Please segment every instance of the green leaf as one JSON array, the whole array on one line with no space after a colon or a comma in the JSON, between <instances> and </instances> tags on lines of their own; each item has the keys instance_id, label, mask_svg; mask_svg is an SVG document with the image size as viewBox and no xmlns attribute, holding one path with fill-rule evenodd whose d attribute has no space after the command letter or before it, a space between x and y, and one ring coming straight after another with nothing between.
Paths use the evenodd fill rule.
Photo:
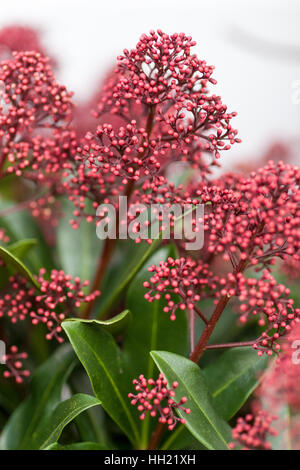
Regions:
<instances>
[{"instance_id":1,"label":"green leaf","mask_svg":"<svg viewBox=\"0 0 300 470\"><path fill-rule=\"evenodd\" d=\"M75 424L78 430L81 441L96 442L104 447L105 447L108 440L106 435L107 431L104 421L106 416L105 412L102 408L98 407L96 408L92 408L88 410L80 415L75 419ZM83 372L88 380L88 376L85 374L85 370Z\"/></svg>"},{"instance_id":2,"label":"green leaf","mask_svg":"<svg viewBox=\"0 0 300 470\"><path fill-rule=\"evenodd\" d=\"M93 319L89 320L85 319L72 318L67 320L68 322L72 322L72 321L76 322L80 321L82 323L91 324L91 325L95 324L101 327L114 336L117 336L125 330L128 326L131 321L132 316L130 310L125 310L117 315L107 320L97 320Z\"/></svg>"},{"instance_id":3,"label":"green leaf","mask_svg":"<svg viewBox=\"0 0 300 470\"><path fill-rule=\"evenodd\" d=\"M15 256L15 257L23 259L31 249L37 245L37 240L35 239L24 239L8 245L7 244L6 248L9 252Z\"/></svg>"},{"instance_id":4,"label":"green leaf","mask_svg":"<svg viewBox=\"0 0 300 470\"><path fill-rule=\"evenodd\" d=\"M20 402L20 398L18 392L18 390L13 382L8 380L3 377L3 373L2 368L0 363L0 408L6 411L7 415L13 412Z\"/></svg>"},{"instance_id":5,"label":"green leaf","mask_svg":"<svg viewBox=\"0 0 300 470\"><path fill-rule=\"evenodd\" d=\"M52 413L61 399L62 388L65 382L76 362L75 355L68 344L59 349L43 364L37 369L32 379L31 388L31 394L15 411L11 416L1 435L0 446L1 449L27 449L31 447L32 436L37 427L46 417Z\"/></svg>"},{"instance_id":6,"label":"green leaf","mask_svg":"<svg viewBox=\"0 0 300 470\"><path fill-rule=\"evenodd\" d=\"M70 275L77 276L84 280L92 280L101 252L103 241L97 238L95 225L84 221L82 222L77 230L73 229L69 221L74 218L73 213L75 209L74 205L69 200L62 200L62 209L64 213L64 217L60 219L57 231L57 247L59 260L63 270Z\"/></svg>"},{"instance_id":7,"label":"green leaf","mask_svg":"<svg viewBox=\"0 0 300 470\"><path fill-rule=\"evenodd\" d=\"M41 421L33 433L30 444L30 449L44 449L58 440L64 428L68 424L77 416L84 411L94 406L102 404L101 402L94 397L86 394L76 394L61 403L59 403L52 413L47 416L43 421Z\"/></svg>"},{"instance_id":8,"label":"green leaf","mask_svg":"<svg viewBox=\"0 0 300 470\"><path fill-rule=\"evenodd\" d=\"M265 367L268 361L267 356L258 357L257 353L251 348L232 348L224 353L214 362L203 370L203 373L210 392L214 399L215 407L221 416L227 421L234 416L246 401L253 391L259 385L259 374Z\"/></svg>"},{"instance_id":9,"label":"green leaf","mask_svg":"<svg viewBox=\"0 0 300 470\"><path fill-rule=\"evenodd\" d=\"M126 368L120 351L111 335L100 325L94 322L90 323L79 321L64 321L62 325L79 359L82 363L90 379L95 396L102 402L102 406L111 417L127 435L133 443L137 443L140 439L134 415L134 411L128 398L128 394L131 386L131 378Z\"/></svg>"},{"instance_id":10,"label":"green leaf","mask_svg":"<svg viewBox=\"0 0 300 470\"><path fill-rule=\"evenodd\" d=\"M11 269L14 273L15 271L21 274L32 284L37 288L39 289L39 284L36 280L33 275L29 270L22 262L20 259L15 256L9 251L8 250L1 246L0 247L0 258L4 260L9 269Z\"/></svg>"},{"instance_id":11,"label":"green leaf","mask_svg":"<svg viewBox=\"0 0 300 470\"><path fill-rule=\"evenodd\" d=\"M78 431L80 437L79 441L84 442L95 442L103 446L108 447L109 441L107 426L105 425L105 421L107 418L106 413L103 408L99 406L100 407L94 407L89 409L75 418L74 423ZM86 393L90 395L93 393L89 378L83 367L78 367L72 375L69 381L70 388L72 395L78 393Z\"/></svg>"},{"instance_id":12,"label":"green leaf","mask_svg":"<svg viewBox=\"0 0 300 470\"><path fill-rule=\"evenodd\" d=\"M107 447L95 442L78 442L80 443L76 443L65 445L61 445L57 443L54 443L45 449L43 449L48 451L53 450L57 451L58 450L66 451L71 450L107 450Z\"/></svg>"},{"instance_id":13,"label":"green leaf","mask_svg":"<svg viewBox=\"0 0 300 470\"><path fill-rule=\"evenodd\" d=\"M124 343L124 353L132 372L132 378L137 378L140 374L144 374L148 378L153 377L155 365L153 360L150 355L151 351L156 349L165 350L183 355L187 355L189 350L189 338L187 317L185 312L179 312L175 321L171 321L169 315L162 310L166 303L164 300L149 303L144 297L147 289L143 287L143 282L149 279L148 267L165 260L170 256L175 257L174 248L171 246L162 248L152 256L132 282L128 291L126 304L132 313L133 319L128 329ZM148 418L141 422L143 446L147 445L151 425L155 425L155 421Z\"/></svg>"},{"instance_id":14,"label":"green leaf","mask_svg":"<svg viewBox=\"0 0 300 470\"><path fill-rule=\"evenodd\" d=\"M190 450L207 450L190 432L185 425L180 424L176 426L176 427L163 442L161 446L161 450L183 450L181 449Z\"/></svg>"},{"instance_id":15,"label":"green leaf","mask_svg":"<svg viewBox=\"0 0 300 470\"><path fill-rule=\"evenodd\" d=\"M41 268L43 267L50 271L54 267L53 252L53 248L48 245L36 221L27 210L22 210L17 212L1 217L1 227L4 228L12 241L16 241L25 239L36 239L38 242L34 250L27 254L30 268L37 272ZM14 205L15 205L15 202L1 199L0 202L0 211L5 210Z\"/></svg>"},{"instance_id":16,"label":"green leaf","mask_svg":"<svg viewBox=\"0 0 300 470\"><path fill-rule=\"evenodd\" d=\"M180 384L175 391L175 399L179 401L182 396L186 396L188 400L186 406L192 411L188 415L182 411L178 411L179 416L186 420L186 426L193 435L196 438L207 448L213 450L223 450L227 449L227 444L231 438L230 428L222 418L218 414L214 408L212 399L208 391L202 371L195 363L179 355L163 351L153 351L151 354L157 366L167 379L170 387L175 380Z\"/></svg>"},{"instance_id":17,"label":"green leaf","mask_svg":"<svg viewBox=\"0 0 300 470\"><path fill-rule=\"evenodd\" d=\"M25 239L6 246L5 249L11 253L12 255L20 260L24 258L37 243L37 240L33 239ZM11 268L7 267L1 267L0 284L1 288L3 286L7 283L9 278L11 274Z\"/></svg>"}]
</instances>

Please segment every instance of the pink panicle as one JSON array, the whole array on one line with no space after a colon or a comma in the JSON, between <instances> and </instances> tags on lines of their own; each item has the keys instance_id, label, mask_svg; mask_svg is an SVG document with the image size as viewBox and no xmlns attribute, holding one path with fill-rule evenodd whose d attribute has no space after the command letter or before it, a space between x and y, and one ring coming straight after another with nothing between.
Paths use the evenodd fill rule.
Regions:
<instances>
[{"instance_id":1,"label":"pink panicle","mask_svg":"<svg viewBox=\"0 0 300 470\"><path fill-rule=\"evenodd\" d=\"M216 165L221 150L228 150L232 144L240 141L230 123L236 113L228 113L227 108L218 96L208 94L207 83L215 84L215 80L211 76L214 68L190 52L195 43L191 38L182 33L169 36L161 31L156 32L151 31L149 36L143 34L135 49L129 51L125 50L124 55L119 57L115 73L109 75L98 95L98 105L94 115L98 123L95 131L91 130L79 144L75 158L76 166L71 168L64 188L75 206L73 227L77 228L81 219L98 222L94 214L87 210L86 198L92 202L94 210L99 204L106 203L116 204L115 195L131 195L133 185L140 196L144 196L143 184L155 185L148 192L155 191L155 186L167 166L171 163L180 161L191 165L194 169L199 171L199 177L204 179L211 171L210 167Z\"/></svg>"},{"instance_id":2,"label":"pink panicle","mask_svg":"<svg viewBox=\"0 0 300 470\"><path fill-rule=\"evenodd\" d=\"M254 315L258 318L258 324L267 328L256 341L253 341L253 347L257 352L260 357L265 353L270 356L274 353L278 354L281 348L277 341L294 329L300 320L300 308L295 308L293 299L289 297L290 291L285 285L279 284L267 270L264 270L260 279L255 278L245 277L242 273L232 274L228 274L226 278L219 278L215 295L215 303L217 303L221 296L226 296L235 297L237 301L237 307L240 314L240 322L244 323Z\"/></svg>"},{"instance_id":3,"label":"pink panicle","mask_svg":"<svg viewBox=\"0 0 300 470\"><path fill-rule=\"evenodd\" d=\"M220 194L220 189L227 190L227 202L221 193L217 204L212 200L210 205L206 206L204 230L207 232L209 252L222 254L225 260L230 260L235 268L239 261L248 259L252 265L271 267L275 262L276 258L286 259L290 256L299 261L300 239L300 210L299 206L300 194L300 168L281 162L276 164L270 161L267 165L246 177L241 175L226 174L212 182ZM199 189L199 195L205 192L205 188Z\"/></svg>"},{"instance_id":4,"label":"pink panicle","mask_svg":"<svg viewBox=\"0 0 300 470\"><path fill-rule=\"evenodd\" d=\"M0 301L0 316L7 316L14 324L18 321L22 321L29 317L33 325L44 323L48 330L46 337L48 340L55 338L60 342L64 341L60 334L62 330L61 323L66 317L72 315L82 304L94 300L101 292L96 291L88 295L84 295L83 288L89 285L89 281L82 282L78 277L74 278L70 275L66 275L63 271L52 270L50 276L50 280L45 279L45 270L41 269L37 280L40 285L40 290L29 286L27 280L19 276L14 276L9 279L9 283L6 288L7 292Z\"/></svg>"},{"instance_id":5,"label":"pink panicle","mask_svg":"<svg viewBox=\"0 0 300 470\"><path fill-rule=\"evenodd\" d=\"M227 108L218 96L208 94L207 83L215 84L216 80L212 78L214 67L199 59L195 54L191 54L191 49L197 43L183 33L168 35L159 30L142 35L135 48L130 51L124 50L123 56L118 57L118 71L122 73L116 86L114 96L119 99L128 98L135 100L137 104L142 103L151 107L156 107L158 121L162 123L171 145L174 149L178 147L182 148L184 154L188 156L188 150L192 143L202 139L205 140L205 150L214 152L217 159L221 149L228 150L233 143L240 140L236 136L237 131L232 128L230 122L237 113L227 113ZM164 110L169 102L168 111Z\"/></svg>"},{"instance_id":6,"label":"pink panicle","mask_svg":"<svg viewBox=\"0 0 300 470\"><path fill-rule=\"evenodd\" d=\"M209 270L207 265L200 262L196 262L189 258L181 258L174 260L170 256L166 262L160 262L159 266L152 265L148 270L152 275L148 281L144 282L144 287L150 290L145 295L145 299L151 302L164 297L167 303L163 310L167 313L170 313L170 320L176 320L176 310L197 309L197 303L208 295L205 292L208 286L212 287L213 279L213 275Z\"/></svg>"},{"instance_id":7,"label":"pink panicle","mask_svg":"<svg viewBox=\"0 0 300 470\"><path fill-rule=\"evenodd\" d=\"M6 366L6 369L2 375L6 378L14 378L17 384L19 384L23 382L24 377L28 377L30 374L29 370L23 369L23 360L28 358L27 353L23 352L19 352L17 346L11 346L8 354L4 355L2 359Z\"/></svg>"},{"instance_id":8,"label":"pink panicle","mask_svg":"<svg viewBox=\"0 0 300 470\"><path fill-rule=\"evenodd\" d=\"M274 364L269 367L259 388L257 394L267 402L271 408L279 411L286 403L294 413L300 413L300 353L300 321L285 338L282 344L282 350L281 354Z\"/></svg>"},{"instance_id":9,"label":"pink panicle","mask_svg":"<svg viewBox=\"0 0 300 470\"><path fill-rule=\"evenodd\" d=\"M190 409L181 406L188 401L186 397L182 397L178 403L174 400L175 392L174 390L178 387L178 382L174 382L171 389L167 389L167 381L162 373L157 380L151 379L147 379L141 374L138 379L133 380L137 394L129 393L128 397L132 399L131 402L132 405L138 405L137 409L140 413L140 419L144 420L147 412L149 412L151 417L155 417L159 414L159 422L167 425L169 430L172 431L178 422L182 424L185 424L185 419L177 417L174 412L177 408L188 414L190 413Z\"/></svg>"},{"instance_id":10,"label":"pink panicle","mask_svg":"<svg viewBox=\"0 0 300 470\"><path fill-rule=\"evenodd\" d=\"M277 435L276 430L271 427L271 423L279 417L275 416L270 416L265 410L260 410L256 415L250 414L246 415L243 419L242 417L238 418L236 426L232 429L232 436L235 441L229 444L229 448L232 449L241 445L243 450L271 450L272 446L268 440L268 435Z\"/></svg>"}]
</instances>

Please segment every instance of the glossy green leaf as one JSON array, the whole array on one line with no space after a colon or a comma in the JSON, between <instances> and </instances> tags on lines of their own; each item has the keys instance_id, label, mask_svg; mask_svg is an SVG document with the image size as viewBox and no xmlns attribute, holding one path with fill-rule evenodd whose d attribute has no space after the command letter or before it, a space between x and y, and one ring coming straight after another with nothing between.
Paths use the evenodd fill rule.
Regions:
<instances>
[{"instance_id":1,"label":"glossy green leaf","mask_svg":"<svg viewBox=\"0 0 300 470\"><path fill-rule=\"evenodd\" d=\"M62 325L79 359L82 363L90 379L95 396L102 402L102 406L111 417L127 435L133 443L137 443L140 438L137 427L133 409L128 398L128 392L131 386L131 378L129 373L125 366L121 353L112 336L100 325L94 322L90 323L79 321L64 321Z\"/></svg>"},{"instance_id":2,"label":"glossy green leaf","mask_svg":"<svg viewBox=\"0 0 300 470\"><path fill-rule=\"evenodd\" d=\"M74 276L78 276L83 280L92 280L99 259L103 244L102 240L97 238L95 225L83 220L78 229L73 229L69 222L72 219L74 219L73 212L75 209L74 205L69 200L62 200L62 210L65 216L60 219L57 231L57 247L59 260L63 270L67 273Z\"/></svg>"},{"instance_id":3,"label":"glossy green leaf","mask_svg":"<svg viewBox=\"0 0 300 470\"><path fill-rule=\"evenodd\" d=\"M31 249L37 245L37 240L35 239L24 239L11 244L10 244L6 246L6 249L16 257L22 259L24 258Z\"/></svg>"},{"instance_id":4,"label":"glossy green leaf","mask_svg":"<svg viewBox=\"0 0 300 470\"><path fill-rule=\"evenodd\" d=\"M203 370L204 375L210 392L214 399L214 403L216 408L226 421L233 417L245 402L259 383L259 375L265 367L268 361L266 356L258 357L256 352L251 348L232 348L224 353L214 362Z\"/></svg>"},{"instance_id":5,"label":"glossy green leaf","mask_svg":"<svg viewBox=\"0 0 300 470\"><path fill-rule=\"evenodd\" d=\"M5 247L7 251L9 251L12 255L20 260L21 260L30 252L32 248L36 246L37 242L37 240L33 239L26 239L10 244ZM9 278L11 274L11 268L5 267L1 267L0 280L0 285L1 287L5 285L8 281Z\"/></svg>"},{"instance_id":6,"label":"glossy green leaf","mask_svg":"<svg viewBox=\"0 0 300 470\"><path fill-rule=\"evenodd\" d=\"M161 450L183 450L181 449L190 450L207 450L190 432L185 425L179 424L174 430L170 432L168 436L165 437L161 445Z\"/></svg>"},{"instance_id":7,"label":"glossy green leaf","mask_svg":"<svg viewBox=\"0 0 300 470\"><path fill-rule=\"evenodd\" d=\"M179 312L175 321L170 321L170 316L163 311L166 301L162 300L150 303L143 297L147 291L143 286L143 282L149 279L148 267L161 261L167 260L168 256L176 257L173 246L161 248L147 262L131 284L128 291L126 304L132 313L133 319L128 329L124 344L124 353L132 371L132 378L137 377L142 373L148 378L153 377L155 365L153 360L150 355L151 351L157 349L166 350L183 355L187 355L189 350L189 338L187 318L185 312ZM155 422L148 417L141 423L143 444L146 445L150 434L150 427L155 426Z\"/></svg>"},{"instance_id":8,"label":"glossy green leaf","mask_svg":"<svg viewBox=\"0 0 300 470\"><path fill-rule=\"evenodd\" d=\"M0 407L8 413L12 413L17 406L20 402L20 397L18 393L18 390L13 382L8 380L3 377L3 371L1 363L0 365Z\"/></svg>"},{"instance_id":9,"label":"glossy green leaf","mask_svg":"<svg viewBox=\"0 0 300 470\"><path fill-rule=\"evenodd\" d=\"M78 431L80 438L78 441L85 442L95 442L103 446L107 447L110 441L106 424L106 413L102 407L98 406L99 407L92 407L85 412L78 415L74 421L74 424ZM72 394L83 393L92 394L93 392L89 378L85 371L82 367L78 367L71 376L69 383Z\"/></svg>"},{"instance_id":10,"label":"glossy green leaf","mask_svg":"<svg viewBox=\"0 0 300 470\"><path fill-rule=\"evenodd\" d=\"M107 447L101 445L101 444L94 442L78 442L80 443L75 443L66 445L62 445L57 443L51 445L45 449L44 450L48 451L53 450L58 451L79 450L107 450Z\"/></svg>"},{"instance_id":11,"label":"glossy green leaf","mask_svg":"<svg viewBox=\"0 0 300 470\"><path fill-rule=\"evenodd\" d=\"M0 258L4 260L9 269L10 269L14 272L18 272L19 273L26 278L33 285L37 288L39 289L39 284L36 280L33 275L20 259L15 256L7 249L1 246L0 247Z\"/></svg>"},{"instance_id":12,"label":"glossy green leaf","mask_svg":"<svg viewBox=\"0 0 300 470\"><path fill-rule=\"evenodd\" d=\"M85 319L72 318L67 320L68 322L72 322L72 321L76 322L80 321L82 323L89 324L93 325L93 324L97 325L101 327L114 336L118 336L121 333L127 328L131 321L132 316L130 310L125 310L117 315L107 320L97 320L93 319L89 320Z\"/></svg>"},{"instance_id":13,"label":"glossy green leaf","mask_svg":"<svg viewBox=\"0 0 300 470\"><path fill-rule=\"evenodd\" d=\"M37 369L32 379L31 388L31 394L15 411L11 416L2 433L0 441L0 449L26 449L31 447L32 436L35 430L46 417L51 414L61 400L62 388L76 362L76 357L68 344L60 348L43 364Z\"/></svg>"},{"instance_id":14,"label":"glossy green leaf","mask_svg":"<svg viewBox=\"0 0 300 470\"><path fill-rule=\"evenodd\" d=\"M53 248L47 244L45 237L36 221L27 210L22 210L17 212L1 217L1 227L5 229L10 238L11 242L26 239L33 239L37 240L37 244L34 249L27 253L26 259L28 259L28 266L36 272L43 267L49 270L54 267L53 252ZM15 201L9 201L1 199L0 202L0 212L9 208L15 205Z\"/></svg>"},{"instance_id":15,"label":"glossy green leaf","mask_svg":"<svg viewBox=\"0 0 300 470\"><path fill-rule=\"evenodd\" d=\"M106 435L107 431L105 424L105 411L100 407L95 407L90 409L76 417L74 422L78 430L81 441L96 442L104 447L108 440ZM85 371L83 371L85 375Z\"/></svg>"},{"instance_id":16,"label":"glossy green leaf","mask_svg":"<svg viewBox=\"0 0 300 470\"><path fill-rule=\"evenodd\" d=\"M175 391L175 399L179 401L182 396L186 396L188 399L186 406L191 409L191 414L186 414L182 411L178 411L179 415L186 420L186 426L193 435L200 442L209 449L214 450L223 450L227 449L227 444L231 438L230 428L224 420L219 415L214 408L213 401L208 391L203 374L199 366L186 358L175 354L163 351L153 351L151 354L160 371L164 374L168 381L169 387L175 380L180 384Z\"/></svg>"},{"instance_id":17,"label":"glossy green leaf","mask_svg":"<svg viewBox=\"0 0 300 470\"><path fill-rule=\"evenodd\" d=\"M39 449L44 449L58 440L64 428L68 424L77 416L84 411L94 406L102 404L99 400L92 396L85 394L77 394L58 404L56 408L44 419L39 424L32 434L30 444L27 448L38 450Z\"/></svg>"}]
</instances>

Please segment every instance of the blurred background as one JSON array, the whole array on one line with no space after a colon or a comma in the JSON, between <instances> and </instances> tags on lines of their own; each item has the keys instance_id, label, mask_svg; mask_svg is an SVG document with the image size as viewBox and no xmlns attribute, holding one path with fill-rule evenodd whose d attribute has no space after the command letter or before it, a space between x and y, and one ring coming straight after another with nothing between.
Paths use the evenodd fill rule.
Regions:
<instances>
[{"instance_id":1,"label":"blurred background","mask_svg":"<svg viewBox=\"0 0 300 470\"><path fill-rule=\"evenodd\" d=\"M299 0L225 0L211 0L207 2L200 0L153 0L149 1L133 0L111 0L107 2L94 0L11 0L0 4L0 27L16 24L35 27L40 31L45 49L57 59L59 65L58 74L60 81L74 91L78 102L89 99L106 73L114 63L115 57L125 48L133 47L142 33L159 28L168 33L184 31L197 41L196 51L199 57L216 66L215 77L219 82L214 88L214 92L221 95L230 110L239 112L234 124L244 144L235 146L222 157L222 164L227 166L233 162L242 163L248 159L259 159L273 144L288 142L296 147L296 160L299 159L297 135L300 127L300 39L299 28L300 6Z\"/></svg>"}]
</instances>

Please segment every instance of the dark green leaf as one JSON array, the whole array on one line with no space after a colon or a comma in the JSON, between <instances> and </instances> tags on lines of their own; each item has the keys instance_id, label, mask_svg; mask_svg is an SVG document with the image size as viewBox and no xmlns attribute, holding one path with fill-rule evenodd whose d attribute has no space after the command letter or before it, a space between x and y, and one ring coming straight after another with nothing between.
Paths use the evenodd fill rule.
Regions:
<instances>
[{"instance_id":1,"label":"dark green leaf","mask_svg":"<svg viewBox=\"0 0 300 470\"><path fill-rule=\"evenodd\" d=\"M182 396L186 396L188 399L186 406L192 410L188 415L179 410L178 414L186 420L186 426L193 435L207 448L213 450L223 450L227 449L227 444L231 438L230 428L226 423L218 414L214 408L212 399L208 391L202 371L195 363L179 355L163 351L153 351L151 354L157 366L167 379L170 387L175 380L180 384L175 391L175 399L179 401Z\"/></svg>"},{"instance_id":2,"label":"dark green leaf","mask_svg":"<svg viewBox=\"0 0 300 470\"><path fill-rule=\"evenodd\" d=\"M71 450L107 450L107 448L98 443L94 442L79 442L81 443L77 443L65 445L61 445L57 443L51 445L45 449L44 450L48 451L53 450L57 451L58 450L66 451Z\"/></svg>"},{"instance_id":3,"label":"dark green leaf","mask_svg":"<svg viewBox=\"0 0 300 470\"><path fill-rule=\"evenodd\" d=\"M124 352L132 372L132 378L137 378L140 374L144 374L148 378L153 377L154 368L155 366L153 360L150 355L151 350L159 349L177 353L183 355L187 355L189 348L189 337L187 319L185 312L179 312L175 321L171 321L169 315L162 310L166 303L164 300L149 303L143 296L148 291L143 286L143 282L149 279L148 267L161 261L167 260L168 256L176 257L173 247L163 247L151 257L131 284L127 296L127 307L132 311L133 319L128 329L124 344ZM151 422L155 427L155 421L147 418L141 423L143 444L145 446L149 437Z\"/></svg>"},{"instance_id":4,"label":"dark green leaf","mask_svg":"<svg viewBox=\"0 0 300 470\"><path fill-rule=\"evenodd\" d=\"M13 272L17 272L19 273L26 278L32 284L37 288L39 289L39 284L36 280L33 275L29 270L22 262L19 258L15 257L11 252L4 248L5 247L0 246L0 258L4 260L9 269Z\"/></svg>"},{"instance_id":5,"label":"dark green leaf","mask_svg":"<svg viewBox=\"0 0 300 470\"><path fill-rule=\"evenodd\" d=\"M30 250L37 245L37 240L35 239L24 239L11 244L10 244L6 246L6 249L16 257L22 259L23 259Z\"/></svg>"},{"instance_id":6,"label":"dark green leaf","mask_svg":"<svg viewBox=\"0 0 300 470\"><path fill-rule=\"evenodd\" d=\"M103 446L108 447L109 440L107 427L105 421L107 418L106 413L100 405L99 407L93 407L76 417L74 421L80 437L78 440L86 442L96 442ZM93 392L89 378L84 369L80 367L75 370L70 379L69 383L72 394L79 393L83 393L92 394Z\"/></svg>"},{"instance_id":7,"label":"dark green leaf","mask_svg":"<svg viewBox=\"0 0 300 470\"><path fill-rule=\"evenodd\" d=\"M134 416L133 408L128 397L131 382L129 374L125 367L120 351L111 335L98 324L79 321L64 321L62 325L72 344L75 351L86 370L88 374L96 397L102 402L102 406L111 417L127 435L133 443L137 443L140 438Z\"/></svg>"},{"instance_id":8,"label":"dark green leaf","mask_svg":"<svg viewBox=\"0 0 300 470\"><path fill-rule=\"evenodd\" d=\"M9 251L12 255L20 260L24 258L31 250L35 245L36 247L37 241L34 239L26 239L18 241L12 244L10 244L5 247L7 251ZM7 267L1 267L0 283L1 287L5 285L7 283L12 271L12 269Z\"/></svg>"},{"instance_id":9,"label":"dark green leaf","mask_svg":"<svg viewBox=\"0 0 300 470\"><path fill-rule=\"evenodd\" d=\"M33 251L32 249L27 255L30 268L37 272L42 266L48 270L52 269L54 267L53 254L53 250L47 243L35 219L30 214L28 211L23 210L1 217L1 227L5 229L11 240L11 242L25 239L36 239L38 243ZM5 210L16 203L13 201L0 200L0 211Z\"/></svg>"},{"instance_id":10,"label":"dark green leaf","mask_svg":"<svg viewBox=\"0 0 300 470\"><path fill-rule=\"evenodd\" d=\"M56 408L44 419L39 424L32 434L30 444L27 448L38 450L39 449L44 449L57 441L66 425L70 423L74 418L84 411L94 406L101 404L101 402L92 396L84 394L77 394L58 404Z\"/></svg>"},{"instance_id":11,"label":"dark green leaf","mask_svg":"<svg viewBox=\"0 0 300 470\"><path fill-rule=\"evenodd\" d=\"M96 320L94 319L90 320L82 319L78 320L78 318L73 318L66 320L69 322L75 321L76 322L80 321L81 323L92 324L98 325L114 336L117 336L125 330L128 326L131 321L132 316L130 310L125 310L119 314L107 320Z\"/></svg>"},{"instance_id":12,"label":"dark green leaf","mask_svg":"<svg viewBox=\"0 0 300 470\"><path fill-rule=\"evenodd\" d=\"M69 274L74 276L78 276L83 280L92 280L99 258L103 244L102 240L97 238L95 225L82 220L82 222L77 230L73 229L69 222L72 219L74 219L73 212L75 208L73 204L67 200L62 200L62 209L64 213L64 217L60 220L57 232L57 247L60 263L64 271Z\"/></svg>"},{"instance_id":13,"label":"dark green leaf","mask_svg":"<svg viewBox=\"0 0 300 470\"><path fill-rule=\"evenodd\" d=\"M161 450L207 450L190 432L185 425L178 424L176 427L163 442L161 446Z\"/></svg>"},{"instance_id":14,"label":"dark green leaf","mask_svg":"<svg viewBox=\"0 0 300 470\"><path fill-rule=\"evenodd\" d=\"M32 379L31 388L31 394L15 411L11 416L1 435L0 446L1 449L25 449L30 448L32 436L37 427L46 417L52 413L61 399L62 388L68 376L76 363L76 357L68 344L58 350L43 364L37 369Z\"/></svg>"},{"instance_id":15,"label":"dark green leaf","mask_svg":"<svg viewBox=\"0 0 300 470\"><path fill-rule=\"evenodd\" d=\"M234 416L257 386L259 382L259 374L267 364L267 360L266 356L258 357L256 352L251 348L232 348L224 353L213 363L204 369L203 372L210 392L214 399L215 406L220 415L227 421Z\"/></svg>"}]
</instances>

